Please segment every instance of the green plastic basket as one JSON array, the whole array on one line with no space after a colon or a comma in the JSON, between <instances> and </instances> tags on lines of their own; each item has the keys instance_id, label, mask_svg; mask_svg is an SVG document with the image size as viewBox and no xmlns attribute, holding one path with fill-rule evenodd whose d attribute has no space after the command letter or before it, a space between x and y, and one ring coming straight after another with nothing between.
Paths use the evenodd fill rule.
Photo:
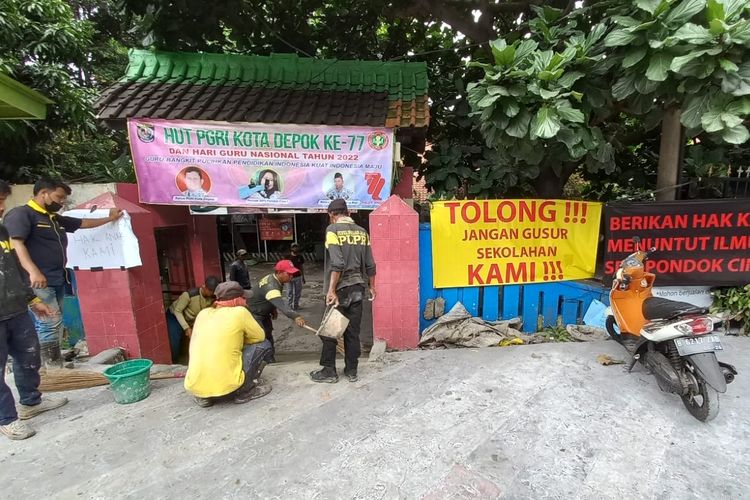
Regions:
<instances>
[{"instance_id":1,"label":"green plastic basket","mask_svg":"<svg viewBox=\"0 0 750 500\"><path fill-rule=\"evenodd\" d=\"M130 404L144 399L149 396L151 388L150 383L150 370L153 364L152 360L146 359L133 359L116 364L106 369L103 374L109 381L116 402L120 404Z\"/></svg>"}]
</instances>

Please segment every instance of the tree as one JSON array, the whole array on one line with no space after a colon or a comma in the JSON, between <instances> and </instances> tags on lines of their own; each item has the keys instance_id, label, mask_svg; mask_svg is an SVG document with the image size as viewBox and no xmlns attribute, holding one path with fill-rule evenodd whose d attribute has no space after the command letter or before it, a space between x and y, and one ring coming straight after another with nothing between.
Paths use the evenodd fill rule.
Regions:
<instances>
[{"instance_id":1,"label":"tree","mask_svg":"<svg viewBox=\"0 0 750 500\"><path fill-rule=\"evenodd\" d=\"M127 155L126 140L122 133L99 129L95 120L93 102L99 90L121 75L127 61L126 50L116 39L122 32L119 21L113 21L110 14L114 10L107 0L78 0L0 0L0 70L52 99L56 103L50 107L47 120L39 122L0 122L0 148L4 153L0 163L0 176L13 181L32 181L43 175L61 175L72 181L93 181L126 180L134 178ZM107 32L105 20L110 23L111 32Z\"/></svg>"},{"instance_id":2,"label":"tree","mask_svg":"<svg viewBox=\"0 0 750 500\"><path fill-rule=\"evenodd\" d=\"M750 86L749 43L750 31L746 2L731 0L683 0L677 3L666 0L639 0L602 11L595 7L575 10L568 15L551 8L535 8L537 17L529 23L529 38L509 44L504 40L493 42L494 63L481 65L486 75L469 90L469 99L488 145L497 149L504 165L512 166L507 175L540 171L534 188L539 196L559 196L567 179L582 164L588 172L610 174L615 170L615 152L642 142L645 137L631 134L633 117L639 120L641 133L650 131L664 117L660 170L664 169L665 159L676 164L677 157L664 144L681 147L680 121L688 127L690 136L710 135L712 139L740 145L750 137L743 123L750 113ZM665 141L666 137L674 137L677 126L677 140Z\"/></svg>"},{"instance_id":3,"label":"tree","mask_svg":"<svg viewBox=\"0 0 750 500\"><path fill-rule=\"evenodd\" d=\"M684 0L676 2L638 0L628 9L616 9L612 18L616 26L603 43L611 49L612 61L619 63L618 74L612 93L617 100L625 101L639 113L663 114L657 199L673 199L679 173L681 152L684 142L682 125L689 137L708 134L715 141L741 145L750 138L750 134L743 123L750 113L750 20L747 15L748 3L740 0Z\"/></svg>"}]
</instances>

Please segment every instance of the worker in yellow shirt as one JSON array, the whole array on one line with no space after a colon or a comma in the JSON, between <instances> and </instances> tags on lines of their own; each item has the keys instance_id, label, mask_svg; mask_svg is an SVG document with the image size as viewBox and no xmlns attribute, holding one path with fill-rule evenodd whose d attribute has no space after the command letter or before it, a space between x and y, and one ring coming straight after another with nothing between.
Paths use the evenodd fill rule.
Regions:
<instances>
[{"instance_id":1,"label":"worker in yellow shirt","mask_svg":"<svg viewBox=\"0 0 750 500\"><path fill-rule=\"evenodd\" d=\"M265 365L263 359L271 348L271 344L265 337L264 331L247 309L245 292L239 283L231 281L218 284L214 292L216 299L212 307L201 311L196 318L192 332L189 363L184 385L186 390L193 395L197 404L202 407L212 406L219 398L230 397L239 405L266 395L271 391L271 385L260 382L260 375Z\"/></svg>"}]
</instances>

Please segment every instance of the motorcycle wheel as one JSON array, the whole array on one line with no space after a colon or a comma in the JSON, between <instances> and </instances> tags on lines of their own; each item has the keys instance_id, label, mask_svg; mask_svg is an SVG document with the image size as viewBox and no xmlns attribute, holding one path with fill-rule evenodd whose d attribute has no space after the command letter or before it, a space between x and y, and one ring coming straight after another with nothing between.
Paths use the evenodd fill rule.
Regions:
<instances>
[{"instance_id":1,"label":"motorcycle wheel","mask_svg":"<svg viewBox=\"0 0 750 500\"><path fill-rule=\"evenodd\" d=\"M719 396L718 392L706 384L704 380L696 376L698 391L697 393L691 390L687 395L681 396L684 405L693 417L702 422L706 422L714 419L719 414Z\"/></svg>"},{"instance_id":2,"label":"motorcycle wheel","mask_svg":"<svg viewBox=\"0 0 750 500\"><path fill-rule=\"evenodd\" d=\"M614 339L618 338L618 333L615 328L616 324L616 322L614 316L607 316L605 323L606 330L612 339Z\"/></svg>"}]
</instances>

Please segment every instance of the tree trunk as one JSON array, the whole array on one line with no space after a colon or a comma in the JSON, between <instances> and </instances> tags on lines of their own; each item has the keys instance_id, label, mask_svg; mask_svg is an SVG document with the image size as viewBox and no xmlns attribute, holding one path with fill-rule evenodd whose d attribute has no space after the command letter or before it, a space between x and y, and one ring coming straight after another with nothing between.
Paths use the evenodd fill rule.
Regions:
<instances>
[{"instance_id":1,"label":"tree trunk","mask_svg":"<svg viewBox=\"0 0 750 500\"><path fill-rule=\"evenodd\" d=\"M566 184L576 168L576 164L563 164L559 169L561 174L559 177L553 168L548 165L542 167L539 175L533 182L534 188L538 197L544 199L557 199L562 198L564 189Z\"/></svg>"},{"instance_id":2,"label":"tree trunk","mask_svg":"<svg viewBox=\"0 0 750 500\"><path fill-rule=\"evenodd\" d=\"M662 127L657 178L656 201L668 201L675 200L682 166L681 155L683 146L682 139L682 126L680 122L681 111L677 106L666 109L662 122Z\"/></svg>"}]
</instances>

